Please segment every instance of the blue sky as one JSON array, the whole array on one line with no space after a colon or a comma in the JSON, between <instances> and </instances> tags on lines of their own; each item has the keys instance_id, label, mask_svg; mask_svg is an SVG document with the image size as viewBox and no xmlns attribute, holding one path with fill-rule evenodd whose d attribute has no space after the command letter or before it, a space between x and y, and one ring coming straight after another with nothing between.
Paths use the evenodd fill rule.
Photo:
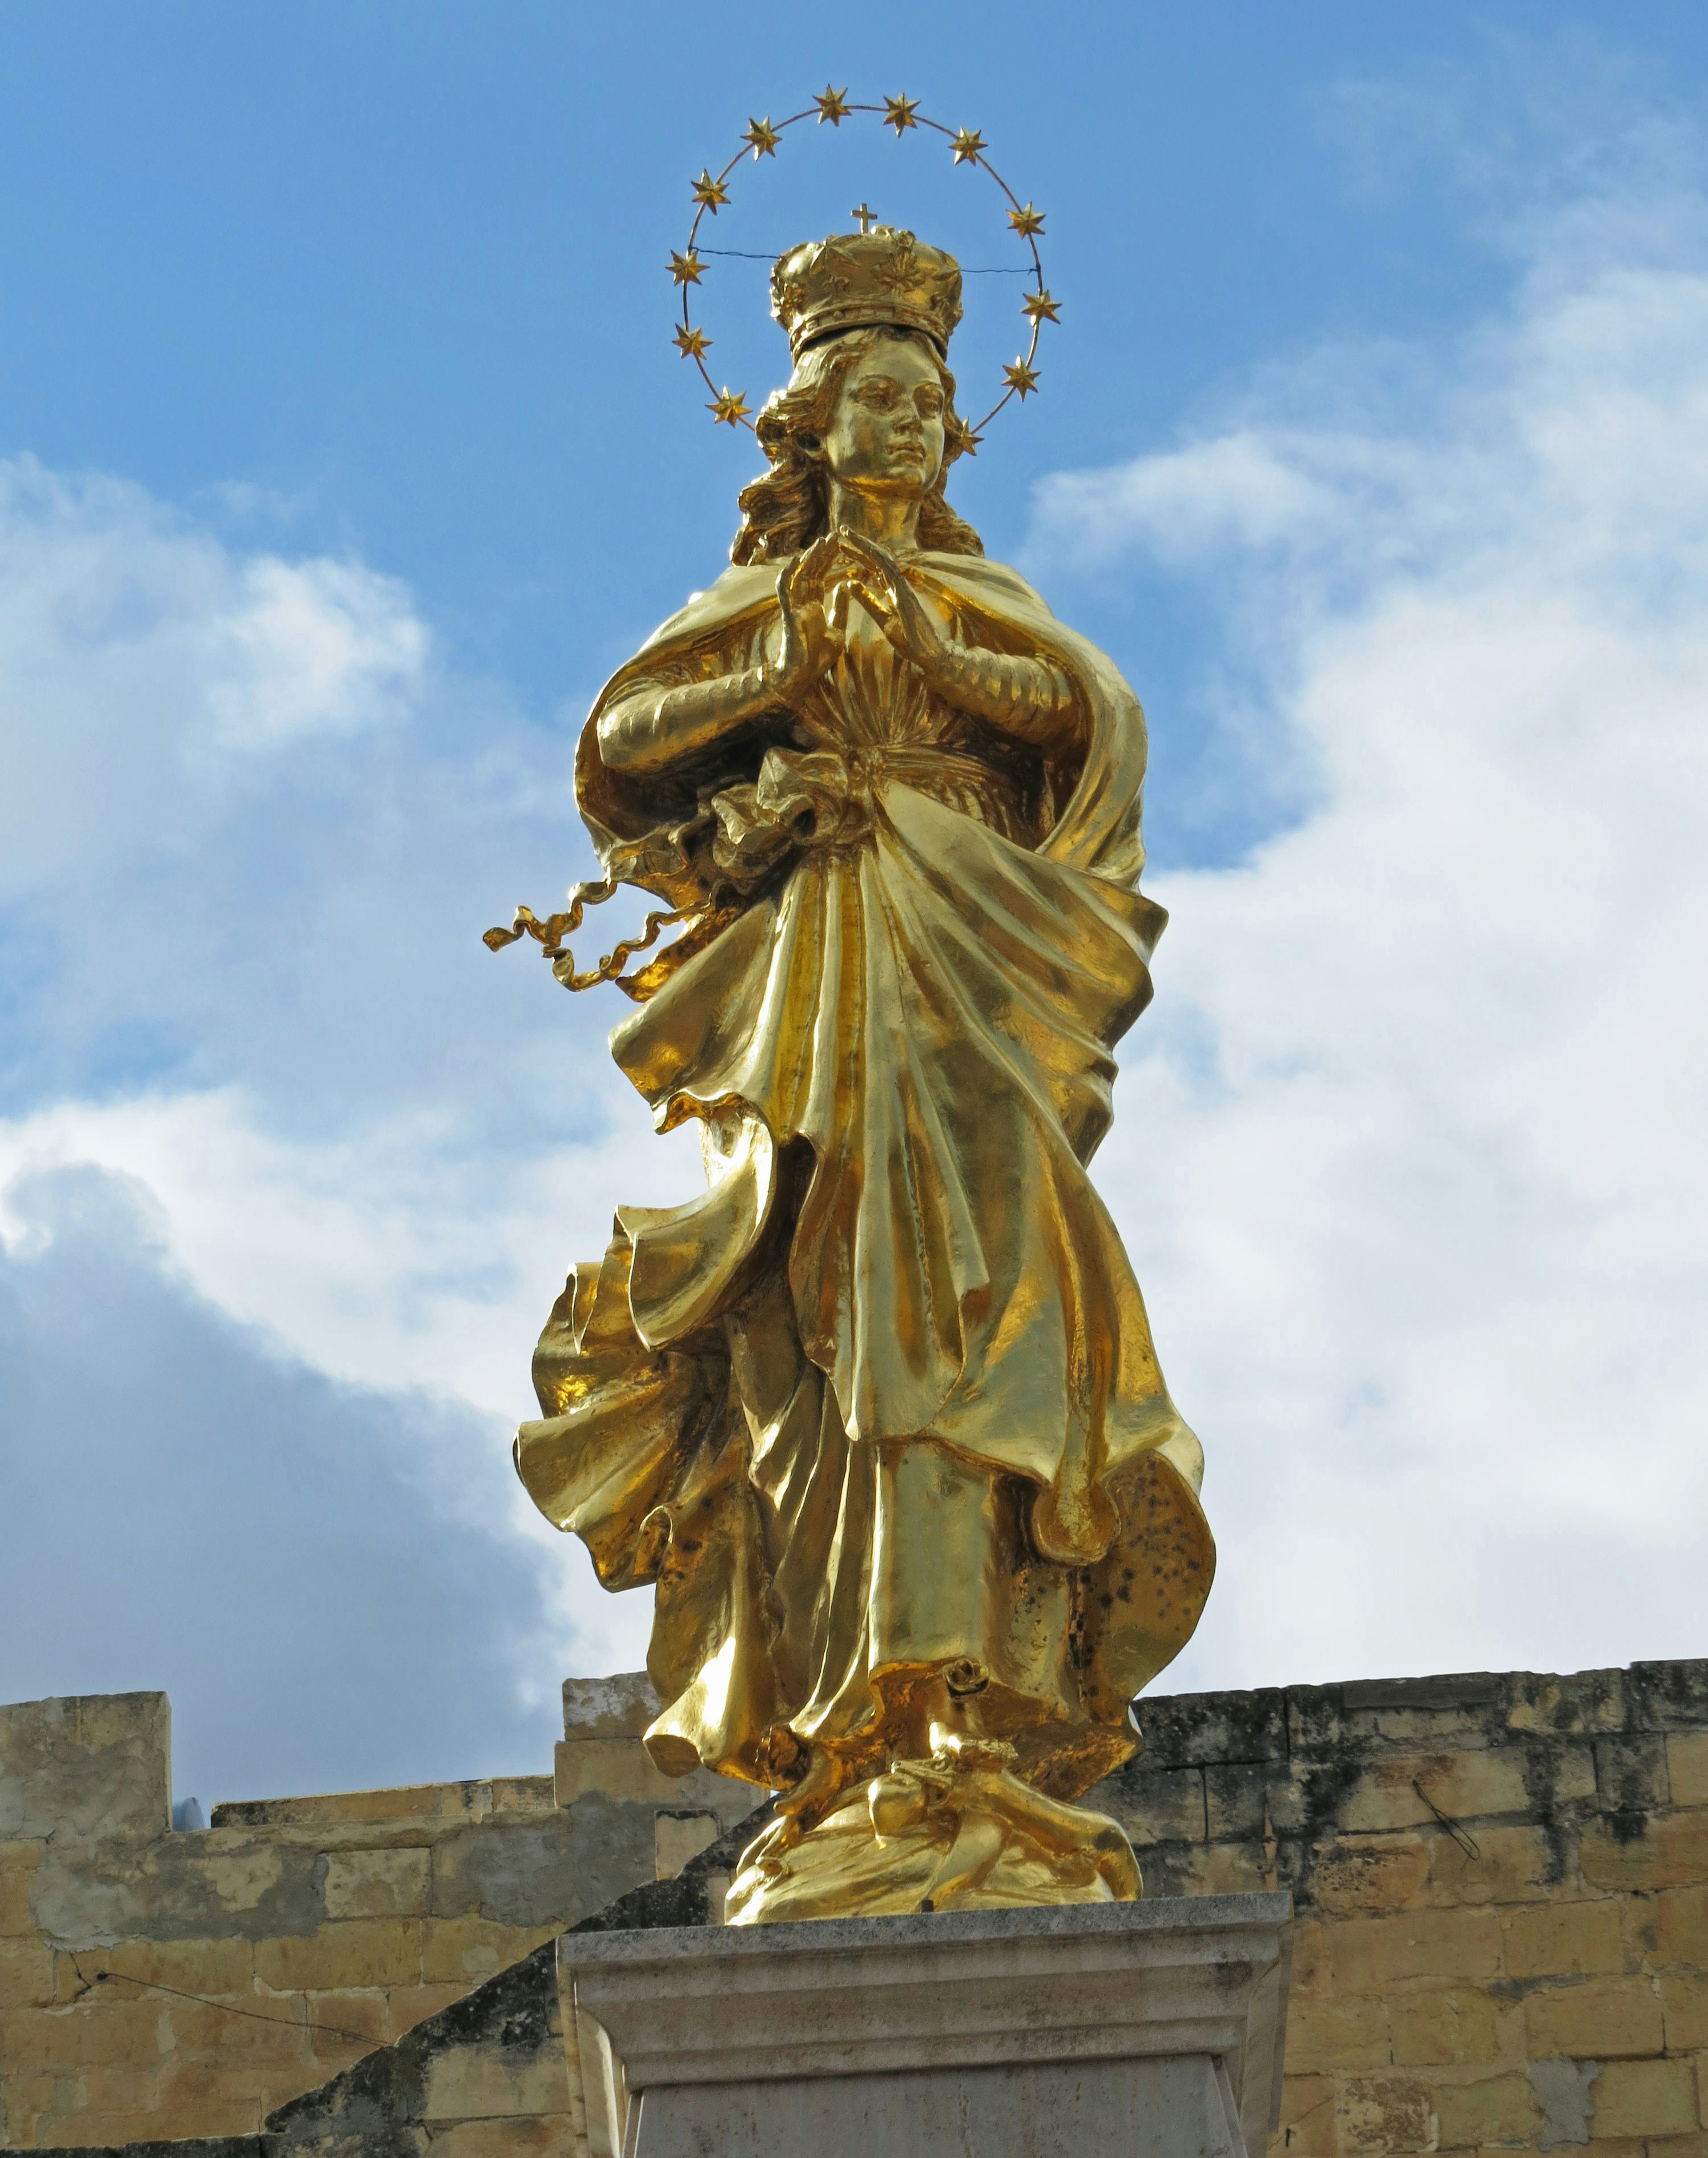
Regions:
<instances>
[{"instance_id":1,"label":"blue sky","mask_svg":"<svg viewBox=\"0 0 1708 2158\"><path fill-rule=\"evenodd\" d=\"M603 675L723 560L754 447L712 426L668 332L692 176L830 80L982 130L1004 176L1047 212L1043 391L956 473L957 506L1128 672L1152 715L1151 886L1176 913L1098 1173L1141 1265L1170 1378L1206 1443L1224 1577L1182 1686L1704 1652L1688 1575L1702 1560L1700 1175L1703 1039L1695 974L1708 369L1708 28L1695 7L933 8L708 12L349 4L240 10L142 3L0 11L0 754L14 775L0 818L0 1438L11 1489L0 1598L0 1696L165 1685L175 1698L180 1788L217 1797L544 1767L562 1672L633 1664L645 1618L525 1516L507 1461L531 1339L568 1262L601 1247L612 1204L679 1197L689 1166L622 1094L601 1045L616 1012L562 998L525 953L485 954L477 932L586 869L566 781L574 730ZM1014 259L988 183L869 119L791 132L774 166L744 167L715 244L766 250L832 227L862 198L982 268ZM782 373L760 263L727 261L705 289L715 373L759 397ZM955 355L968 410L1015 347L1017 279L974 278ZM1571 1584L1612 1563L1622 1588L1587 1605Z\"/></svg>"}]
</instances>

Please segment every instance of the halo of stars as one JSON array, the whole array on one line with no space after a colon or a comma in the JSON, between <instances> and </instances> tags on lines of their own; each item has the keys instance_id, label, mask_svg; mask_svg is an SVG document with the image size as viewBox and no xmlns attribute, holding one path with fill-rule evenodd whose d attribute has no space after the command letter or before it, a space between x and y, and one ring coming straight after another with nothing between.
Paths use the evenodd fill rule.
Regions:
<instances>
[{"instance_id":1,"label":"halo of stars","mask_svg":"<svg viewBox=\"0 0 1708 2158\"><path fill-rule=\"evenodd\" d=\"M694 212L685 250L672 253L668 270L680 293L683 312L673 338L679 353L694 361L711 395L707 408L717 423L755 427L744 392L718 385L705 362L713 340L691 320L690 298L708 264L695 250L703 220L728 204L730 178L746 158L775 157L784 132L808 120L838 126L854 113L874 113L901 139L910 130L928 129L947 138L956 165L966 164L985 171L1007 199L1007 225L1029 249L1036 286L1024 295L1020 309L1030 331L1026 349L1003 369L1004 392L988 413L962 431L960 449L973 453L990 421L1016 395L1023 401L1037 389L1040 376L1035 364L1041 326L1059 322L1060 307L1045 286L1038 244L1045 219L1029 200L1024 205L988 160L984 137L975 129L952 129L920 112L919 101L903 96L887 97L880 104L849 102L846 91L828 85L808 106L780 122L751 118L740 138L741 147L715 176L706 167L691 188ZM864 202L852 213L866 231L875 217Z\"/></svg>"}]
</instances>

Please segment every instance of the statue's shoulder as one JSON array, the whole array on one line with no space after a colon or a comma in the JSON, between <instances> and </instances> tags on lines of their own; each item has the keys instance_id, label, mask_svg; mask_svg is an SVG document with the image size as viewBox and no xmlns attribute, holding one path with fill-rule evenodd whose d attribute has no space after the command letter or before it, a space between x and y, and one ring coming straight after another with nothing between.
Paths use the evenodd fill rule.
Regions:
<instances>
[{"instance_id":1,"label":"statue's shoulder","mask_svg":"<svg viewBox=\"0 0 1708 2158\"><path fill-rule=\"evenodd\" d=\"M757 612L775 597L779 563L730 565L705 590L690 594L685 604L654 631L642 648L641 658L654 653L663 646L712 635L740 619Z\"/></svg>"},{"instance_id":2,"label":"statue's shoulder","mask_svg":"<svg viewBox=\"0 0 1708 2158\"><path fill-rule=\"evenodd\" d=\"M921 555L921 563L944 584L1000 611L1022 612L1050 617L1050 609L1020 572L987 556L933 552Z\"/></svg>"}]
</instances>

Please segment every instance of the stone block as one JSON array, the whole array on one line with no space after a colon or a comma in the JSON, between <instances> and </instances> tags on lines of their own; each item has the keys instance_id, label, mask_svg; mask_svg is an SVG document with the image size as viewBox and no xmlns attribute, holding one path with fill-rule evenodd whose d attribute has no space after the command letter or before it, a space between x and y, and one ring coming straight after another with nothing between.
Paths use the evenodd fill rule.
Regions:
<instances>
[{"instance_id":1,"label":"stone block","mask_svg":"<svg viewBox=\"0 0 1708 2158\"><path fill-rule=\"evenodd\" d=\"M817 2149L953 2149L976 2123L980 2158L1049 2158L1117 2147L1150 2158L1179 2147L1227 2158L1261 2149L1279 2107L1275 2049L1283 1980L1287 1899L1275 1896L824 1921L756 1929L700 1928L568 1934L559 1942L560 1973L593 2158L670 2158L699 2150L783 2155Z\"/></svg>"},{"instance_id":2,"label":"stone block","mask_svg":"<svg viewBox=\"0 0 1708 2158\"><path fill-rule=\"evenodd\" d=\"M472 1988L466 1983L447 1982L395 1989L383 1997L386 2012L386 2038L392 2042L429 2018L437 2015L465 1996Z\"/></svg>"},{"instance_id":3,"label":"stone block","mask_svg":"<svg viewBox=\"0 0 1708 2158\"><path fill-rule=\"evenodd\" d=\"M1546 1732L1564 1736L1623 1728L1627 1719L1625 1673L1616 1668L1566 1675L1520 1673L1509 1674L1507 1727L1514 1731Z\"/></svg>"},{"instance_id":4,"label":"stone block","mask_svg":"<svg viewBox=\"0 0 1708 2158\"><path fill-rule=\"evenodd\" d=\"M1288 2074L1283 2079L1282 2104L1276 2132L1270 2140L1271 2158L1334 2158L1334 2114L1335 2087L1331 2077Z\"/></svg>"},{"instance_id":5,"label":"stone block","mask_svg":"<svg viewBox=\"0 0 1708 2158\"><path fill-rule=\"evenodd\" d=\"M715 1813L694 1811L673 1812L660 1810L654 1816L654 1877L660 1881L674 1879L691 1860L717 1840L721 1827Z\"/></svg>"},{"instance_id":6,"label":"stone block","mask_svg":"<svg viewBox=\"0 0 1708 2158\"><path fill-rule=\"evenodd\" d=\"M30 1905L31 1887L46 1848L44 1841L30 1839L0 1843L0 1939L33 1935L39 1930Z\"/></svg>"},{"instance_id":7,"label":"stone block","mask_svg":"<svg viewBox=\"0 0 1708 2158\"><path fill-rule=\"evenodd\" d=\"M52 2075L30 2069L20 2071L0 2068L0 2123L13 2149L28 2148L42 2140L34 2135L39 2121L55 2100L55 2081Z\"/></svg>"},{"instance_id":8,"label":"stone block","mask_svg":"<svg viewBox=\"0 0 1708 2158\"><path fill-rule=\"evenodd\" d=\"M1664 1891L1653 1896L1619 1900L1628 1961L1654 1967L1682 1966L1700 1969L1708 1964L1708 1885Z\"/></svg>"},{"instance_id":9,"label":"stone block","mask_svg":"<svg viewBox=\"0 0 1708 2158\"><path fill-rule=\"evenodd\" d=\"M1708 1806L1708 1731L1669 1733L1665 1741L1670 1802L1679 1807Z\"/></svg>"},{"instance_id":10,"label":"stone block","mask_svg":"<svg viewBox=\"0 0 1708 2158\"><path fill-rule=\"evenodd\" d=\"M1271 1870L1260 1847L1231 1842L1217 1845L1170 1845L1143 1849L1139 1854L1147 1895L1237 1895L1270 1892L1286 1887L1286 1880Z\"/></svg>"},{"instance_id":11,"label":"stone block","mask_svg":"<svg viewBox=\"0 0 1708 2158\"><path fill-rule=\"evenodd\" d=\"M1610 1814L1628 1814L1664 1809L1669 1804L1667 1737L1659 1733L1639 1733L1597 1738L1594 1742L1596 1795L1600 1811Z\"/></svg>"},{"instance_id":12,"label":"stone block","mask_svg":"<svg viewBox=\"0 0 1708 2158\"><path fill-rule=\"evenodd\" d=\"M81 2070L94 2065L153 2068L171 2051L175 2042L170 2005L162 1998L85 2001L29 2019L27 2042L29 2065L53 2070Z\"/></svg>"},{"instance_id":13,"label":"stone block","mask_svg":"<svg viewBox=\"0 0 1708 2158\"><path fill-rule=\"evenodd\" d=\"M1332 2074L1355 2069L1387 2068L1395 2062L1387 2002L1370 1998L1344 2001L1293 1995L1290 1998L1286 2034L1287 2062L1290 2070L1300 2073Z\"/></svg>"},{"instance_id":14,"label":"stone block","mask_svg":"<svg viewBox=\"0 0 1708 2158\"><path fill-rule=\"evenodd\" d=\"M1499 1904L1545 1900L1557 1892L1563 1868L1556 1842L1539 1828L1529 1825L1492 1825L1483 1822L1472 1835L1474 1855L1444 1830L1432 1835L1430 1845L1430 1900L1440 1903L1484 1902Z\"/></svg>"},{"instance_id":15,"label":"stone block","mask_svg":"<svg viewBox=\"0 0 1708 2158\"><path fill-rule=\"evenodd\" d=\"M1699 1952L1705 1970L1695 1972L1665 1972L1658 1979L1657 1985L1664 2016L1666 2049L1669 2052L1708 2052L1708 1938L1700 1942Z\"/></svg>"},{"instance_id":16,"label":"stone block","mask_svg":"<svg viewBox=\"0 0 1708 2158\"><path fill-rule=\"evenodd\" d=\"M1177 1841L1200 1843L1205 1840L1205 1803L1203 1773L1196 1768L1160 1769L1145 1767L1141 1757L1103 1780L1093 1801L1118 1818L1139 1851L1155 1843Z\"/></svg>"},{"instance_id":17,"label":"stone block","mask_svg":"<svg viewBox=\"0 0 1708 2158\"><path fill-rule=\"evenodd\" d=\"M1433 2100L1438 2119L1438 2146L1442 2150L1473 2149L1495 2145L1533 2143L1541 2125L1541 2116L1530 2081L1523 2073L1515 2070L1466 2082L1442 2082L1434 2088Z\"/></svg>"},{"instance_id":18,"label":"stone block","mask_svg":"<svg viewBox=\"0 0 1708 2158\"><path fill-rule=\"evenodd\" d=\"M1397 1995L1390 2009L1393 2063L1400 2067L1493 2065L1503 2058L1500 2006L1489 1992L1466 1986Z\"/></svg>"},{"instance_id":19,"label":"stone block","mask_svg":"<svg viewBox=\"0 0 1708 2158\"><path fill-rule=\"evenodd\" d=\"M55 1978L53 1952L45 1944L33 1939L0 1939L0 2008L9 2011L30 2006L52 2005L55 1998Z\"/></svg>"},{"instance_id":20,"label":"stone block","mask_svg":"<svg viewBox=\"0 0 1708 2158\"><path fill-rule=\"evenodd\" d=\"M1664 2042L1661 2004L1650 1980L1632 1977L1614 1979L1586 1978L1530 1994L1523 2004L1529 2053L1533 2060L1562 2056L1602 2060L1659 2054Z\"/></svg>"},{"instance_id":21,"label":"stone block","mask_svg":"<svg viewBox=\"0 0 1708 2158\"><path fill-rule=\"evenodd\" d=\"M1599 1975L1622 1972L1626 1963L1619 1905L1616 1899L1604 1898L1588 1902L1555 1902L1501 1913L1504 1964L1508 1976L1517 1979Z\"/></svg>"},{"instance_id":22,"label":"stone block","mask_svg":"<svg viewBox=\"0 0 1708 2158\"><path fill-rule=\"evenodd\" d=\"M429 2061L421 2118L431 2124L457 2120L489 2120L567 2113L570 2099L565 2055L555 2047L537 2053L490 2044L449 2048L436 2052Z\"/></svg>"},{"instance_id":23,"label":"stone block","mask_svg":"<svg viewBox=\"0 0 1708 2158\"><path fill-rule=\"evenodd\" d=\"M1311 1902L1326 1913L1339 1914L1404 1909L1424 1900L1430 1870L1430 1846L1416 1833L1396 1835L1349 1836L1321 1854L1309 1871L1306 1892Z\"/></svg>"},{"instance_id":24,"label":"stone block","mask_svg":"<svg viewBox=\"0 0 1708 2158\"><path fill-rule=\"evenodd\" d=\"M1372 2154L1372 2158L1385 2158L1385 2154L1431 2153L1439 2148L1437 2114L1427 2085L1414 2078L1392 2075L1352 2075L1339 2081L1334 2109L1335 2147L1343 2158L1353 2158L1353 2154Z\"/></svg>"},{"instance_id":25,"label":"stone block","mask_svg":"<svg viewBox=\"0 0 1708 2158\"><path fill-rule=\"evenodd\" d=\"M1139 1759L1153 1768L1286 1760L1287 1751L1286 1697L1279 1689L1142 1698L1133 1706L1144 1737Z\"/></svg>"},{"instance_id":26,"label":"stone block","mask_svg":"<svg viewBox=\"0 0 1708 2158\"><path fill-rule=\"evenodd\" d=\"M555 1750L555 1788L557 1805L565 1809L586 1794L596 1793L607 1798L655 1804L680 1803L684 1779L665 1775L656 1767L638 1737L570 1738L557 1742Z\"/></svg>"},{"instance_id":27,"label":"stone block","mask_svg":"<svg viewBox=\"0 0 1708 2158\"><path fill-rule=\"evenodd\" d=\"M1633 1728L1664 1731L1708 1729L1708 1659L1633 1664L1628 1682L1631 1706L1629 1722Z\"/></svg>"},{"instance_id":28,"label":"stone block","mask_svg":"<svg viewBox=\"0 0 1708 2158\"><path fill-rule=\"evenodd\" d=\"M1515 1748L1503 1748L1463 1753L1385 1758L1368 1763L1340 1810L1339 1825L1349 1831L1392 1830L1432 1824L1437 1819L1431 1804L1454 1820L1527 1812L1530 1804L1523 1755Z\"/></svg>"},{"instance_id":29,"label":"stone block","mask_svg":"<svg viewBox=\"0 0 1708 2158\"><path fill-rule=\"evenodd\" d=\"M1270 1808L1271 1768L1267 1763L1211 1764L1202 1770L1205 1804L1205 1834L1209 1840L1259 1840L1264 1834L1266 1820L1272 1835L1281 1826L1296 1827L1296 1820L1277 1824Z\"/></svg>"},{"instance_id":30,"label":"stone block","mask_svg":"<svg viewBox=\"0 0 1708 2158\"><path fill-rule=\"evenodd\" d=\"M1339 1690L1344 1711L1400 1711L1437 1713L1479 1711L1504 1704L1507 1686L1506 1675L1481 1672L1430 1675L1343 1682Z\"/></svg>"},{"instance_id":31,"label":"stone block","mask_svg":"<svg viewBox=\"0 0 1708 2158\"><path fill-rule=\"evenodd\" d=\"M1597 2142L1610 2137L1646 2138L1692 2133L1699 2125L1695 2063L1680 2059L1616 2059L1605 2062L1594 2087L1595 2112L1591 2123L1592 2139Z\"/></svg>"},{"instance_id":32,"label":"stone block","mask_svg":"<svg viewBox=\"0 0 1708 2158\"><path fill-rule=\"evenodd\" d=\"M747 2158L798 2158L802 2151L868 2151L899 2154L976 2150L979 2158L1084 2158L1086 2153L1120 2150L1126 2158L1171 2158L1183 2150L1197 2158L1243 2158L1222 2076L1202 2056L978 2067L930 2066L900 2078L869 2075L766 2084L713 2084L689 2092L670 2086L647 2089L632 2108L637 2158L694 2158L711 2151Z\"/></svg>"},{"instance_id":33,"label":"stone block","mask_svg":"<svg viewBox=\"0 0 1708 2158\"><path fill-rule=\"evenodd\" d=\"M0 1839L120 1837L153 1839L170 1833L170 1707L164 1693L59 1697L0 1706Z\"/></svg>"},{"instance_id":34,"label":"stone block","mask_svg":"<svg viewBox=\"0 0 1708 2158\"><path fill-rule=\"evenodd\" d=\"M55 1991L57 2000L69 2002L82 1996L87 1982L103 1972L113 1975L101 1983L116 1986L122 1998L126 1981L133 1987L162 1985L204 1995L242 1996L252 1991L253 1948L245 1938L157 1941L129 1939L109 1948L72 1954L61 1953L56 1959Z\"/></svg>"},{"instance_id":35,"label":"stone block","mask_svg":"<svg viewBox=\"0 0 1708 2158\"><path fill-rule=\"evenodd\" d=\"M1579 1867L1584 1879L1596 1887L1619 1891L1653 1891L1708 1882L1708 1809L1660 1815L1615 1815L1591 1823L1583 1832L1579 1851Z\"/></svg>"},{"instance_id":36,"label":"stone block","mask_svg":"<svg viewBox=\"0 0 1708 2158\"><path fill-rule=\"evenodd\" d=\"M332 2052L342 2065L352 2058L351 2047L374 2047L386 2042L396 2034L392 2023L392 2003L410 1990L400 1988L389 1992L374 1990L345 1988L310 1990L302 1996L302 2015L311 2045L317 2053Z\"/></svg>"},{"instance_id":37,"label":"stone block","mask_svg":"<svg viewBox=\"0 0 1708 2158\"><path fill-rule=\"evenodd\" d=\"M1308 1913L1296 1916L1293 1929L1289 1999L1296 2001L1302 1998L1334 1992L1334 1979L1328 1945L1330 1932L1337 1929L1334 1923Z\"/></svg>"},{"instance_id":38,"label":"stone block","mask_svg":"<svg viewBox=\"0 0 1708 2158\"><path fill-rule=\"evenodd\" d=\"M550 1776L477 1779L345 1793L308 1794L264 1800L220 1802L211 1810L211 1828L261 1830L271 1835L297 1829L315 1837L343 1830L366 1842L374 1840L363 1832L395 1830L410 1840L419 1840L409 1832L421 1826L445 1827L550 1813L555 1803Z\"/></svg>"},{"instance_id":39,"label":"stone block","mask_svg":"<svg viewBox=\"0 0 1708 2158\"><path fill-rule=\"evenodd\" d=\"M276 2067L241 2066L219 2057L192 2059L173 2056L164 2063L157 2080L157 2109L152 2121L138 2124L138 2133L156 2136L168 2123L174 2132L184 2121L194 2124L186 2133L255 2130L265 2109L276 2099L281 2073ZM316 2073L317 2066L310 2059L304 2063L305 2073Z\"/></svg>"},{"instance_id":40,"label":"stone block","mask_svg":"<svg viewBox=\"0 0 1708 2158\"><path fill-rule=\"evenodd\" d=\"M1422 1979L1485 1984L1500 1975L1501 1938L1499 1913L1481 1906L1448 1910L1420 1909L1386 1917L1349 1919L1327 1931L1328 1951L1335 1987L1339 1995L1385 1995L1396 1986Z\"/></svg>"},{"instance_id":41,"label":"stone block","mask_svg":"<svg viewBox=\"0 0 1708 2158\"><path fill-rule=\"evenodd\" d=\"M1288 1688L1289 1752L1294 1760L1348 1763L1389 1753L1461 1753L1486 1746L1504 1732L1504 1681L1486 1673L1434 1678L1355 1682L1339 1686Z\"/></svg>"},{"instance_id":42,"label":"stone block","mask_svg":"<svg viewBox=\"0 0 1708 2158\"><path fill-rule=\"evenodd\" d=\"M296 1992L311 1990L382 1989L418 1983L421 1975L422 1921L415 1918L373 1920L348 1920L329 1923L312 1935L257 1941L254 1951L255 1979L273 1992Z\"/></svg>"},{"instance_id":43,"label":"stone block","mask_svg":"<svg viewBox=\"0 0 1708 2158\"><path fill-rule=\"evenodd\" d=\"M163 2071L153 2068L96 2065L89 2066L79 2078L78 2088L82 2109L109 2119L127 2117L146 2119L158 2105Z\"/></svg>"},{"instance_id":44,"label":"stone block","mask_svg":"<svg viewBox=\"0 0 1708 2158\"><path fill-rule=\"evenodd\" d=\"M578 2135L567 2114L531 2120L461 2121L436 2127L431 2135L431 2158L586 2158L586 2140Z\"/></svg>"},{"instance_id":45,"label":"stone block","mask_svg":"<svg viewBox=\"0 0 1708 2158\"><path fill-rule=\"evenodd\" d=\"M179 2059L219 2061L228 2067L277 2070L288 2066L307 2071L313 2062L301 2001L271 2001L253 1995L238 2006L243 2012L233 2013L225 2006L157 1995L161 2008L170 2020L172 2054Z\"/></svg>"},{"instance_id":46,"label":"stone block","mask_svg":"<svg viewBox=\"0 0 1708 2158\"><path fill-rule=\"evenodd\" d=\"M326 1914L329 1919L359 1918L414 1915L426 1911L432 1865L431 1853L425 1847L338 1851L327 1855L324 1892Z\"/></svg>"},{"instance_id":47,"label":"stone block","mask_svg":"<svg viewBox=\"0 0 1708 2158\"><path fill-rule=\"evenodd\" d=\"M423 1934L420 1973L421 1982L431 1985L460 1984L465 1991L527 1954L556 1928L513 1928L480 1916L469 1915L451 1919L434 1919L426 1925Z\"/></svg>"},{"instance_id":48,"label":"stone block","mask_svg":"<svg viewBox=\"0 0 1708 2158\"><path fill-rule=\"evenodd\" d=\"M660 1714L662 1705L645 1671L587 1678L570 1677L564 1681L562 1697L565 1738L575 1740L640 1738L649 1724Z\"/></svg>"},{"instance_id":49,"label":"stone block","mask_svg":"<svg viewBox=\"0 0 1708 2158\"><path fill-rule=\"evenodd\" d=\"M243 1833L209 1830L186 1841L181 1863L174 1870L173 1884L183 1904L199 1897L206 1910L240 1923L247 1915L266 1913L260 1922L264 1930L292 1930L278 1905L291 1900L285 1888L287 1874L294 1875L301 1892L296 1899L298 1914L316 1922L323 1911L323 1900L313 1885L314 1861L310 1855L289 1850Z\"/></svg>"}]
</instances>

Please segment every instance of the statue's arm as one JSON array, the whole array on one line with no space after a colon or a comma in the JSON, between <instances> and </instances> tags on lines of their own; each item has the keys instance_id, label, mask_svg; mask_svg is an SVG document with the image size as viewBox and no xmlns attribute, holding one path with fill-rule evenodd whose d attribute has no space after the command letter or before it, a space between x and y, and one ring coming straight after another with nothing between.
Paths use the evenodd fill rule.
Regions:
<instances>
[{"instance_id":1,"label":"statue's arm","mask_svg":"<svg viewBox=\"0 0 1708 2158\"><path fill-rule=\"evenodd\" d=\"M788 714L833 663L841 642L840 626L833 627L822 598L823 574L836 556L834 536L820 540L780 571L777 582L777 615L755 638L753 663L742 669L680 684L637 684L601 713L596 729L601 753L611 769L637 775L658 771L679 759L692 757L758 720Z\"/></svg>"},{"instance_id":2,"label":"statue's arm","mask_svg":"<svg viewBox=\"0 0 1708 2158\"><path fill-rule=\"evenodd\" d=\"M932 670L936 687L947 700L1014 738L1040 747L1057 741L1076 710L1076 691L1066 670L1052 659L1033 656L1004 654L947 638Z\"/></svg>"},{"instance_id":3,"label":"statue's arm","mask_svg":"<svg viewBox=\"0 0 1708 2158\"><path fill-rule=\"evenodd\" d=\"M674 686L645 680L614 701L601 714L596 730L601 754L611 770L634 774L653 772L710 748L725 737L778 708L780 698L775 669L764 661L736 672Z\"/></svg>"},{"instance_id":4,"label":"statue's arm","mask_svg":"<svg viewBox=\"0 0 1708 2158\"><path fill-rule=\"evenodd\" d=\"M1072 680L1066 669L1050 657L1001 653L977 646L932 618L894 554L861 535L844 532L840 543L860 566L851 586L882 626L893 647L916 664L932 688L947 702L1017 739L1040 747L1058 741L1067 725L1078 724L1079 705Z\"/></svg>"}]
</instances>

